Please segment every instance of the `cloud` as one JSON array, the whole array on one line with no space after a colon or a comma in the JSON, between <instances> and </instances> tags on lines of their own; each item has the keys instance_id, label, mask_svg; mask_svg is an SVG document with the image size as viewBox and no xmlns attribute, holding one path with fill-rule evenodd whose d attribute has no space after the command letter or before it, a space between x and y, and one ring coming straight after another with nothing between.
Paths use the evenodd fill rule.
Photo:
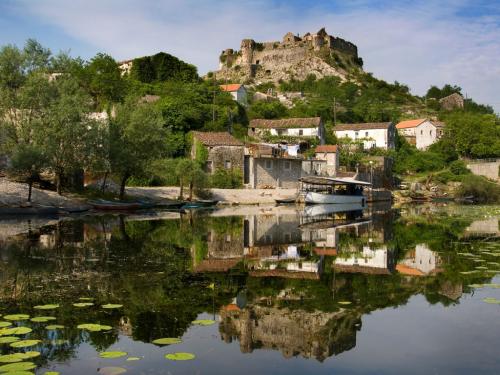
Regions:
<instances>
[{"instance_id":1,"label":"cloud","mask_svg":"<svg viewBox=\"0 0 500 375\"><path fill-rule=\"evenodd\" d=\"M500 42L500 9L489 2L466 0L421 1L377 2L358 0L342 3L319 1L313 6L310 1L254 0L220 1L196 0L141 1L51 0L40 2L21 0L18 4L19 9L40 21L58 27L67 35L95 47L96 51L108 52L119 60L166 51L198 66L201 73L217 68L218 54L225 48L239 48L241 39L249 37L259 40L278 40L288 31L303 33L325 26L330 33L343 37L357 44L367 70L384 79L408 84L414 93L423 95L431 84L441 85L445 83L458 84L477 101L490 104L500 111ZM60 46L64 49L72 46Z\"/></svg>"}]
</instances>

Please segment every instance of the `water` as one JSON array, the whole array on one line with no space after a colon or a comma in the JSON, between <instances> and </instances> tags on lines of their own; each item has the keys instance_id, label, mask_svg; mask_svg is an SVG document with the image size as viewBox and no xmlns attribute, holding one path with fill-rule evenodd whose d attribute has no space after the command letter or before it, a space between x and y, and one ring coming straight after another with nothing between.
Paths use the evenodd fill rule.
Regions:
<instances>
[{"instance_id":1,"label":"water","mask_svg":"<svg viewBox=\"0 0 500 375\"><path fill-rule=\"evenodd\" d=\"M0 323L10 314L54 317L49 322L12 321L12 327L0 328L1 337L41 340L36 345L22 349L0 343L0 355L36 350L41 354L24 362L34 362L36 375L55 370L63 374L210 374L332 374L500 374L500 304L483 302L484 298L500 299L499 207L419 206L400 209L377 207L363 211L337 212L319 209L306 215L294 207L252 207L179 213L156 212L127 216L90 216L60 220L0 219L0 315ZM165 358L166 353L185 352L195 354L195 360L173 361ZM98 333L76 328L84 322L112 327ZM179 337L182 343L165 346L152 344L153 339ZM1 331L15 326L32 328L32 332L15 336ZM107 351L127 352L126 356L107 360L98 354ZM57 309L37 310L35 305L58 304ZM108 303L122 305L114 310L101 308ZM90 301L94 306L76 307L72 304ZM46 330L52 324L65 325L62 329ZM197 320L207 320L207 326L192 323ZM139 357L138 361L126 361L130 357Z\"/></svg>"}]
</instances>

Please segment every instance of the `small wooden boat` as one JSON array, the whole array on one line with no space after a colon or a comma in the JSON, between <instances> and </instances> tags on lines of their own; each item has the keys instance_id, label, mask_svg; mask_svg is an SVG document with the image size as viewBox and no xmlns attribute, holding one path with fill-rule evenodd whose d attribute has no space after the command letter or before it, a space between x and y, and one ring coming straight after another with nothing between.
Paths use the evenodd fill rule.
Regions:
<instances>
[{"instance_id":1,"label":"small wooden boat","mask_svg":"<svg viewBox=\"0 0 500 375\"><path fill-rule=\"evenodd\" d=\"M431 198L432 202L450 202L454 201L454 198L449 196L434 196Z\"/></svg>"},{"instance_id":2,"label":"small wooden boat","mask_svg":"<svg viewBox=\"0 0 500 375\"><path fill-rule=\"evenodd\" d=\"M293 197L291 198L275 199L275 201L278 205L285 204L291 204L295 203L297 198L295 197Z\"/></svg>"},{"instance_id":3,"label":"small wooden boat","mask_svg":"<svg viewBox=\"0 0 500 375\"><path fill-rule=\"evenodd\" d=\"M96 201L92 201L88 203L94 208L98 210L113 211L123 211L136 210L144 208L148 208L141 202L117 202L101 200Z\"/></svg>"},{"instance_id":4,"label":"small wooden boat","mask_svg":"<svg viewBox=\"0 0 500 375\"><path fill-rule=\"evenodd\" d=\"M170 209L174 210L182 208L187 202L183 201L171 201L169 202L160 202L155 204L154 206L155 208L166 209Z\"/></svg>"},{"instance_id":5,"label":"small wooden boat","mask_svg":"<svg viewBox=\"0 0 500 375\"><path fill-rule=\"evenodd\" d=\"M190 208L201 208L212 207L216 205L220 201L216 200L198 200L194 201L185 203L182 207L183 209Z\"/></svg>"}]
</instances>

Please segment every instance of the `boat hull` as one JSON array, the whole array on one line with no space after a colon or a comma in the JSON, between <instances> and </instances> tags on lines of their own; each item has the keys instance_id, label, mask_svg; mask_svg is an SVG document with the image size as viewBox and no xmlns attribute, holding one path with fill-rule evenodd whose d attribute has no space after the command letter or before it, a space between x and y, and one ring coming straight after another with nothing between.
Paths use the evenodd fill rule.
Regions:
<instances>
[{"instance_id":1,"label":"boat hull","mask_svg":"<svg viewBox=\"0 0 500 375\"><path fill-rule=\"evenodd\" d=\"M307 206L305 207L304 212L306 216L311 216L328 215L334 213L346 212L357 211L363 211L363 206L359 203L348 203L344 204L318 204Z\"/></svg>"},{"instance_id":2,"label":"boat hull","mask_svg":"<svg viewBox=\"0 0 500 375\"><path fill-rule=\"evenodd\" d=\"M363 195L344 195L326 194L322 194L314 192L307 192L304 199L306 204L359 204L364 206L366 199Z\"/></svg>"}]
</instances>

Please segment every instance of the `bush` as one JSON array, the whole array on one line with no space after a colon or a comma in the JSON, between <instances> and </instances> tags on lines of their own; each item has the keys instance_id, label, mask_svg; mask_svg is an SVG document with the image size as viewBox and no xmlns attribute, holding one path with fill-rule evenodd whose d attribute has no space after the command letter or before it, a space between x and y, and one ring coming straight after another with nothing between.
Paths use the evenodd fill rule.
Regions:
<instances>
[{"instance_id":1,"label":"bush","mask_svg":"<svg viewBox=\"0 0 500 375\"><path fill-rule=\"evenodd\" d=\"M242 174L240 170L235 170L217 169L210 177L210 185L212 188L233 189L242 187Z\"/></svg>"},{"instance_id":2,"label":"bush","mask_svg":"<svg viewBox=\"0 0 500 375\"><path fill-rule=\"evenodd\" d=\"M477 202L482 203L500 203L500 186L497 184L489 181L483 177L474 175L468 175L464 177L461 185L457 191L457 197L464 197L473 196Z\"/></svg>"},{"instance_id":3,"label":"bush","mask_svg":"<svg viewBox=\"0 0 500 375\"><path fill-rule=\"evenodd\" d=\"M449 168L452 174L453 173L455 175L463 175L470 174L470 172L467 168L464 162L460 160L455 160L449 164Z\"/></svg>"}]
</instances>

